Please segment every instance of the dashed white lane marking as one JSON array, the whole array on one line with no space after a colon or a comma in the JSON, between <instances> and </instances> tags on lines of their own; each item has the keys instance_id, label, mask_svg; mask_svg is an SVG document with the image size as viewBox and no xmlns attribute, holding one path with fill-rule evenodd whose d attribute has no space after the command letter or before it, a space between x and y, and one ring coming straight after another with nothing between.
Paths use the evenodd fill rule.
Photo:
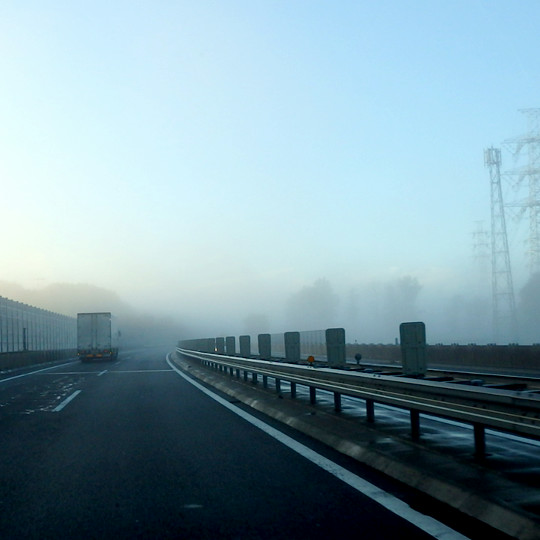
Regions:
<instances>
[{"instance_id":1,"label":"dashed white lane marking","mask_svg":"<svg viewBox=\"0 0 540 540\"><path fill-rule=\"evenodd\" d=\"M68 375L93 375L97 373L96 371L61 371L63 372L45 373L40 373L40 376L49 376Z\"/></svg>"},{"instance_id":2,"label":"dashed white lane marking","mask_svg":"<svg viewBox=\"0 0 540 540\"><path fill-rule=\"evenodd\" d=\"M101 376L106 373L107 373L108 370L104 370L100 372L97 376Z\"/></svg>"},{"instance_id":3,"label":"dashed white lane marking","mask_svg":"<svg viewBox=\"0 0 540 540\"><path fill-rule=\"evenodd\" d=\"M54 410L53 408L53 412L59 412L76 397L81 391L82 390L77 390L67 398L60 403Z\"/></svg>"},{"instance_id":4,"label":"dashed white lane marking","mask_svg":"<svg viewBox=\"0 0 540 540\"><path fill-rule=\"evenodd\" d=\"M187 376L172 363L168 354L166 360L170 367L188 382L219 403L245 420L320 467L379 504L388 510L404 519L435 538L442 540L464 540L468 538L431 517L416 511L407 504L314 451L225 400L202 385Z\"/></svg>"},{"instance_id":5,"label":"dashed white lane marking","mask_svg":"<svg viewBox=\"0 0 540 540\"><path fill-rule=\"evenodd\" d=\"M140 370L118 370L110 371L110 374L117 373L159 373L163 372L172 373L172 370L168 369L144 369Z\"/></svg>"}]
</instances>

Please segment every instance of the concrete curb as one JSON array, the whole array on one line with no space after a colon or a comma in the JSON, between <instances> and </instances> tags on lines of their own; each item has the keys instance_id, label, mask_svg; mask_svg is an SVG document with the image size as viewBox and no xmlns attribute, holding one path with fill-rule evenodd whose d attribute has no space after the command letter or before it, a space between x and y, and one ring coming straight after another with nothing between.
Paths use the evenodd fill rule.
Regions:
<instances>
[{"instance_id":1,"label":"concrete curb","mask_svg":"<svg viewBox=\"0 0 540 540\"><path fill-rule=\"evenodd\" d=\"M173 353L172 359L179 368L237 400L329 446L342 453L430 496L510 536L524 540L538 540L540 536L540 521L520 508L492 499L489 487L491 481L501 483L501 478L487 478L494 473L471 466L464 472L463 465L442 454L436 453L412 442L395 438L394 442L403 450L390 456L376 448L380 433L374 429L296 400L283 399L275 393L216 372L206 370Z\"/></svg>"}]
</instances>

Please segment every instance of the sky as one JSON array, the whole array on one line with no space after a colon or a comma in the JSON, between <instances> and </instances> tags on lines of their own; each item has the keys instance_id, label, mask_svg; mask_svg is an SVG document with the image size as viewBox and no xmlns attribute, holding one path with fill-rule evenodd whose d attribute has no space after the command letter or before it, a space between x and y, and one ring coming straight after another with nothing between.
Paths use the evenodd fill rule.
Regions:
<instances>
[{"instance_id":1,"label":"sky","mask_svg":"<svg viewBox=\"0 0 540 540\"><path fill-rule=\"evenodd\" d=\"M279 313L292 295L324 278L343 300L352 291L412 276L421 284L419 317L433 312L440 303L459 294L489 296L489 273L480 274L473 252L473 232L478 221L490 226L489 176L483 161L483 149L527 132L526 118L519 109L540 107L540 4L535 0L377 1L260 0L200 1L3 1L0 6L0 175L2 186L0 279L36 289L54 283L86 283L113 290L139 309L213 322L226 333L238 329L240 320L251 313L267 313L275 329L282 325ZM511 221L508 226L515 285L517 291L527 280L523 243L526 225ZM503 152L503 167L513 163Z\"/></svg>"}]
</instances>

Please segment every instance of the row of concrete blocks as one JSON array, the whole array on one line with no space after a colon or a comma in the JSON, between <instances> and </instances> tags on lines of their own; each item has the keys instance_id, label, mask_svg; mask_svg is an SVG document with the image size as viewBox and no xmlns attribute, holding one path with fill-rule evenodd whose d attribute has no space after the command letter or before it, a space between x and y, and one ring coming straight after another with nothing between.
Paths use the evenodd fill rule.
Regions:
<instances>
[{"instance_id":1,"label":"row of concrete blocks","mask_svg":"<svg viewBox=\"0 0 540 540\"><path fill-rule=\"evenodd\" d=\"M420 376L425 374L427 368L426 355L426 337L425 324L421 322L405 322L400 325L400 336L403 370L406 375ZM233 336L185 340L179 342L178 346L183 349L209 353L215 353L230 356L237 356L236 345L236 338ZM340 367L346 365L346 349L345 330L341 328L333 328L325 330L326 352L326 360L329 367ZM284 332L285 362L299 363L303 352L306 360L305 351L301 351L301 332ZM258 359L267 360L272 360L272 343L271 334L259 334L257 338L258 342ZM251 336L242 334L239 338L239 357L252 358L251 343Z\"/></svg>"},{"instance_id":2,"label":"row of concrete blocks","mask_svg":"<svg viewBox=\"0 0 540 540\"><path fill-rule=\"evenodd\" d=\"M178 346L183 349L202 352L222 354L229 356L237 356L236 340L234 336L197 339L179 341ZM326 358L329 366L343 366L346 362L346 351L345 330L341 328L332 328L325 331L326 351ZM285 361L292 363L300 362L302 353L301 348L300 332L293 331L284 333ZM271 334L258 334L257 338L258 350L258 358L262 360L272 360ZM251 344L251 336L243 335L238 338L239 346L238 356L248 358L252 357Z\"/></svg>"}]
</instances>

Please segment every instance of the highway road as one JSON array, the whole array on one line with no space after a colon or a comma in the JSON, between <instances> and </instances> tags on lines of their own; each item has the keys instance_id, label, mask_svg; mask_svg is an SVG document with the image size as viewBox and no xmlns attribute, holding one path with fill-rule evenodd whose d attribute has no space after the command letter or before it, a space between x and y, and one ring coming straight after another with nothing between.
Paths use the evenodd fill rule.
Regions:
<instances>
[{"instance_id":1,"label":"highway road","mask_svg":"<svg viewBox=\"0 0 540 540\"><path fill-rule=\"evenodd\" d=\"M122 352L115 363L81 364L78 360L0 375L0 538L46 539L51 538L213 538L239 539L350 538L375 539L487 537L483 527L442 510L406 489L317 443L270 422L226 398L206 393L183 377L166 358L167 350L143 349ZM422 512L436 512L436 520ZM422 507L419 513L410 507Z\"/></svg>"}]
</instances>

